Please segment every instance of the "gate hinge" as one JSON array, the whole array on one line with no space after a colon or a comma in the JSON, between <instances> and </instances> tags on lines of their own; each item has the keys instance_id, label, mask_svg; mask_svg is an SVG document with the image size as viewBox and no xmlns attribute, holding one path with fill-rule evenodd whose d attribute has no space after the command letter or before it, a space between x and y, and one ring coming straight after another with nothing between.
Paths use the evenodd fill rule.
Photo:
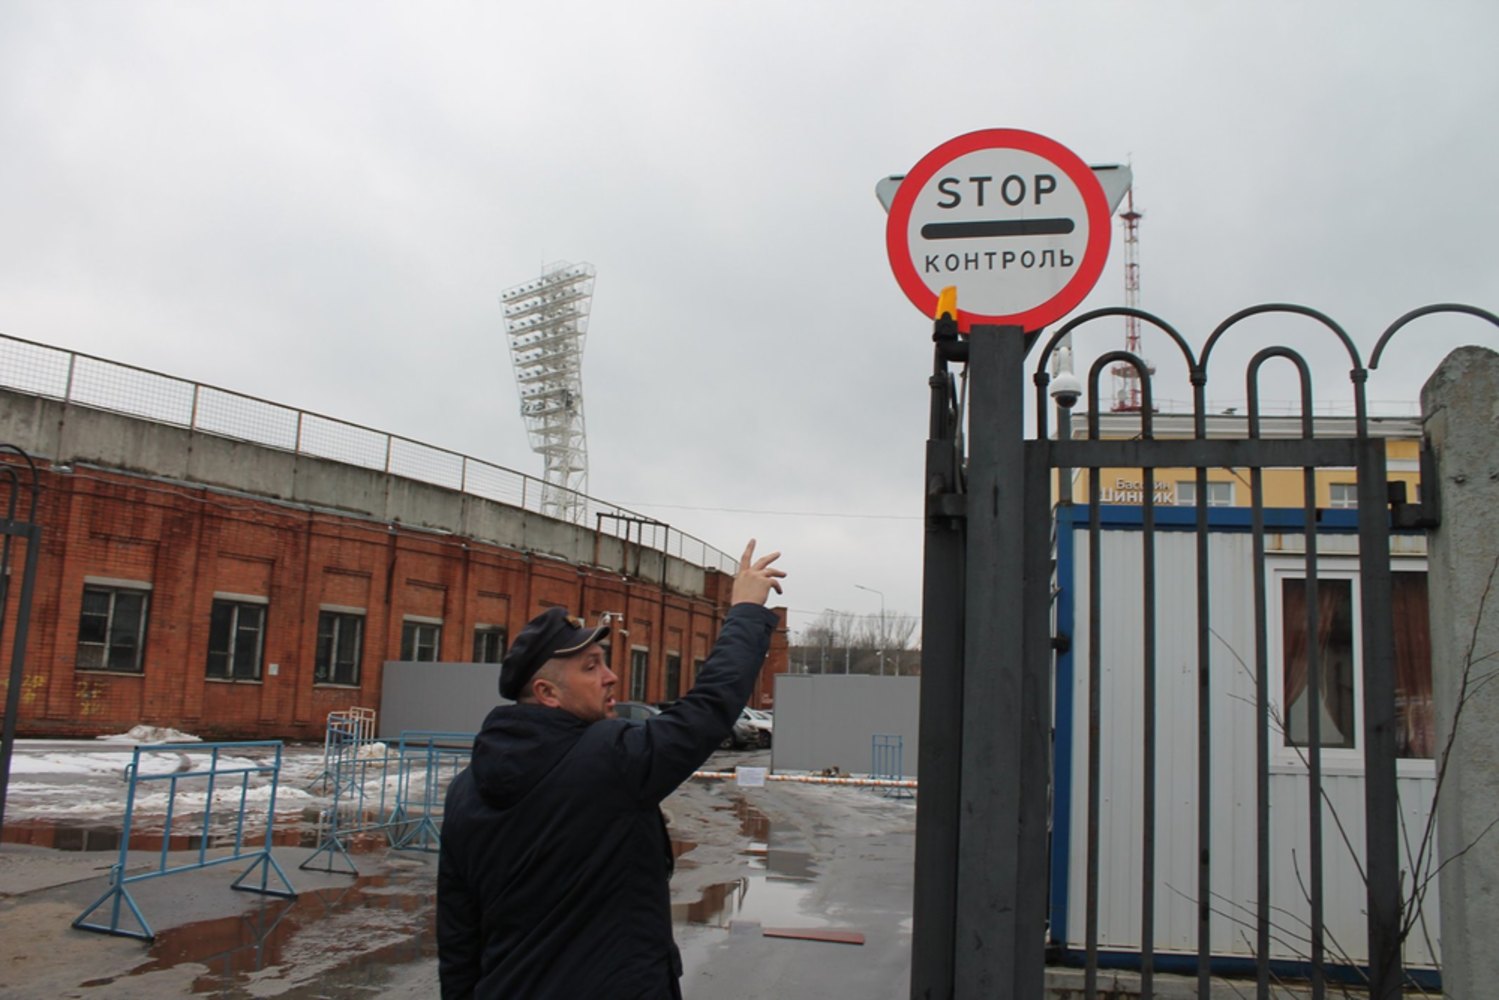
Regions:
<instances>
[{"instance_id":1,"label":"gate hinge","mask_svg":"<svg viewBox=\"0 0 1499 1000\"><path fill-rule=\"evenodd\" d=\"M1440 487L1436 469L1435 455L1428 439L1423 438L1420 457L1420 503L1407 503L1407 484L1403 482L1391 482L1387 484L1392 526L1396 528L1419 529L1434 529L1441 525Z\"/></svg>"},{"instance_id":2,"label":"gate hinge","mask_svg":"<svg viewBox=\"0 0 1499 1000\"><path fill-rule=\"evenodd\" d=\"M927 495L926 513L928 518L943 518L962 519L966 517L966 495L961 493L944 492Z\"/></svg>"}]
</instances>

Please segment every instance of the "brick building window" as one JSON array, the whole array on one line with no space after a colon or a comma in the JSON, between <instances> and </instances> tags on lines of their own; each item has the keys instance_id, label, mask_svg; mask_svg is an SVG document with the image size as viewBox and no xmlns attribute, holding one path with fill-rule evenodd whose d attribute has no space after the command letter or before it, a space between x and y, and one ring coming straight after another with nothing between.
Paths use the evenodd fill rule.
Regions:
<instances>
[{"instance_id":1,"label":"brick building window","mask_svg":"<svg viewBox=\"0 0 1499 1000\"><path fill-rule=\"evenodd\" d=\"M401 652L401 660L408 662L432 662L438 659L441 635L441 623L437 621L417 619L407 619L403 625Z\"/></svg>"},{"instance_id":2,"label":"brick building window","mask_svg":"<svg viewBox=\"0 0 1499 1000\"><path fill-rule=\"evenodd\" d=\"M1357 483L1330 483L1329 488L1329 507L1334 508L1350 509L1357 507Z\"/></svg>"},{"instance_id":3,"label":"brick building window","mask_svg":"<svg viewBox=\"0 0 1499 1000\"><path fill-rule=\"evenodd\" d=\"M502 660L506 645L506 630L499 626L480 626L475 628L472 663L498 663Z\"/></svg>"},{"instance_id":4,"label":"brick building window","mask_svg":"<svg viewBox=\"0 0 1499 1000\"><path fill-rule=\"evenodd\" d=\"M674 652L668 652L666 656L665 681L665 690L663 698L666 701L674 701L681 697L681 671L682 659L680 653Z\"/></svg>"},{"instance_id":5,"label":"brick building window","mask_svg":"<svg viewBox=\"0 0 1499 1000\"><path fill-rule=\"evenodd\" d=\"M630 700L641 701L646 700L649 649L640 647L632 647L631 652L630 681Z\"/></svg>"},{"instance_id":6,"label":"brick building window","mask_svg":"<svg viewBox=\"0 0 1499 1000\"><path fill-rule=\"evenodd\" d=\"M266 611L266 604L216 598L212 605L206 675L212 679L243 681L260 681Z\"/></svg>"},{"instance_id":7,"label":"brick building window","mask_svg":"<svg viewBox=\"0 0 1499 1000\"><path fill-rule=\"evenodd\" d=\"M149 592L142 589L86 585L83 592L78 633L76 669L139 673L143 671L143 650L146 627Z\"/></svg>"},{"instance_id":8,"label":"brick building window","mask_svg":"<svg viewBox=\"0 0 1499 1000\"><path fill-rule=\"evenodd\" d=\"M360 685L360 667L362 647L363 614L323 610L319 616L317 646L314 674L314 683L356 686Z\"/></svg>"}]
</instances>

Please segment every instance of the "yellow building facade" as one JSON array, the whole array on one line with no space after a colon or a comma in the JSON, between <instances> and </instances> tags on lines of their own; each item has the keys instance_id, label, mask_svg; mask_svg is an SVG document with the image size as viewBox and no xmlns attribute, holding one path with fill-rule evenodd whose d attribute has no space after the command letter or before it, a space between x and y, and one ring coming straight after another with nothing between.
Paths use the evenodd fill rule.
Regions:
<instances>
[{"instance_id":1,"label":"yellow building facade","mask_svg":"<svg viewBox=\"0 0 1499 1000\"><path fill-rule=\"evenodd\" d=\"M1405 483L1407 502L1419 501L1421 423L1414 417L1369 418L1369 436L1385 441L1389 483ZM1351 467L1314 469L1315 507L1334 509L1356 507L1357 472ZM1208 506L1249 507L1252 500L1250 469L1215 468L1207 470ZM1098 470L1099 501L1104 504L1137 505L1144 503L1144 477L1141 469L1103 468ZM1154 470L1154 503L1159 506L1191 506L1196 503L1197 471L1189 468L1160 468ZM1263 470L1264 506L1302 508L1304 501L1304 472L1298 468L1276 468ZM1110 413L1098 415L1098 439L1104 440L1134 439L1143 436L1140 413ZM1158 440L1187 439L1194 437L1191 414L1152 414L1151 436ZM1243 438L1248 436L1247 418L1241 415L1219 414L1207 418L1208 438ZM1297 438L1304 434L1301 417L1262 417L1259 436L1266 438ZM1355 425L1353 417L1318 417L1313 419L1313 437L1354 437ZM1082 505L1089 502L1089 469L1072 470L1070 500ZM1076 440L1089 439L1087 414L1078 414L1071 420L1071 437Z\"/></svg>"}]
</instances>

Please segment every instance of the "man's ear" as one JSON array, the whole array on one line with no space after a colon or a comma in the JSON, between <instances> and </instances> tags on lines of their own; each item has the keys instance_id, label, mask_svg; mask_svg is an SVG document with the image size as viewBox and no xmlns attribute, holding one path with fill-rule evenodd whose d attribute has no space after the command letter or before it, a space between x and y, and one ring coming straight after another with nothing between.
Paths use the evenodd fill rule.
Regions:
<instances>
[{"instance_id":1,"label":"man's ear","mask_svg":"<svg viewBox=\"0 0 1499 1000\"><path fill-rule=\"evenodd\" d=\"M556 707L558 703L555 684L544 678L534 678L531 682L533 696L538 703L548 707Z\"/></svg>"}]
</instances>

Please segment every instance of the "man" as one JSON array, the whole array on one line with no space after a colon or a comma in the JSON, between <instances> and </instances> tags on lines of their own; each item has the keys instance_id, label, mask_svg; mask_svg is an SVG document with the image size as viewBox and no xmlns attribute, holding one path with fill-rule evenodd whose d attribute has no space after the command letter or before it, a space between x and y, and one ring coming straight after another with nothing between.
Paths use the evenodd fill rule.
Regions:
<instances>
[{"instance_id":1,"label":"man","mask_svg":"<svg viewBox=\"0 0 1499 1000\"><path fill-rule=\"evenodd\" d=\"M517 1000L651 1000L680 997L681 962L672 936L668 880L673 866L670 843L659 804L723 742L752 692L778 618L763 605L785 574L772 566L779 552L755 560L753 539L742 556L723 628L691 691L675 705L642 723L613 718L615 677L599 645L610 628L588 628L556 607L529 621L502 660L500 694L517 702L492 709L476 739L470 766L453 781L446 799L439 868L437 929L442 997Z\"/></svg>"}]
</instances>

